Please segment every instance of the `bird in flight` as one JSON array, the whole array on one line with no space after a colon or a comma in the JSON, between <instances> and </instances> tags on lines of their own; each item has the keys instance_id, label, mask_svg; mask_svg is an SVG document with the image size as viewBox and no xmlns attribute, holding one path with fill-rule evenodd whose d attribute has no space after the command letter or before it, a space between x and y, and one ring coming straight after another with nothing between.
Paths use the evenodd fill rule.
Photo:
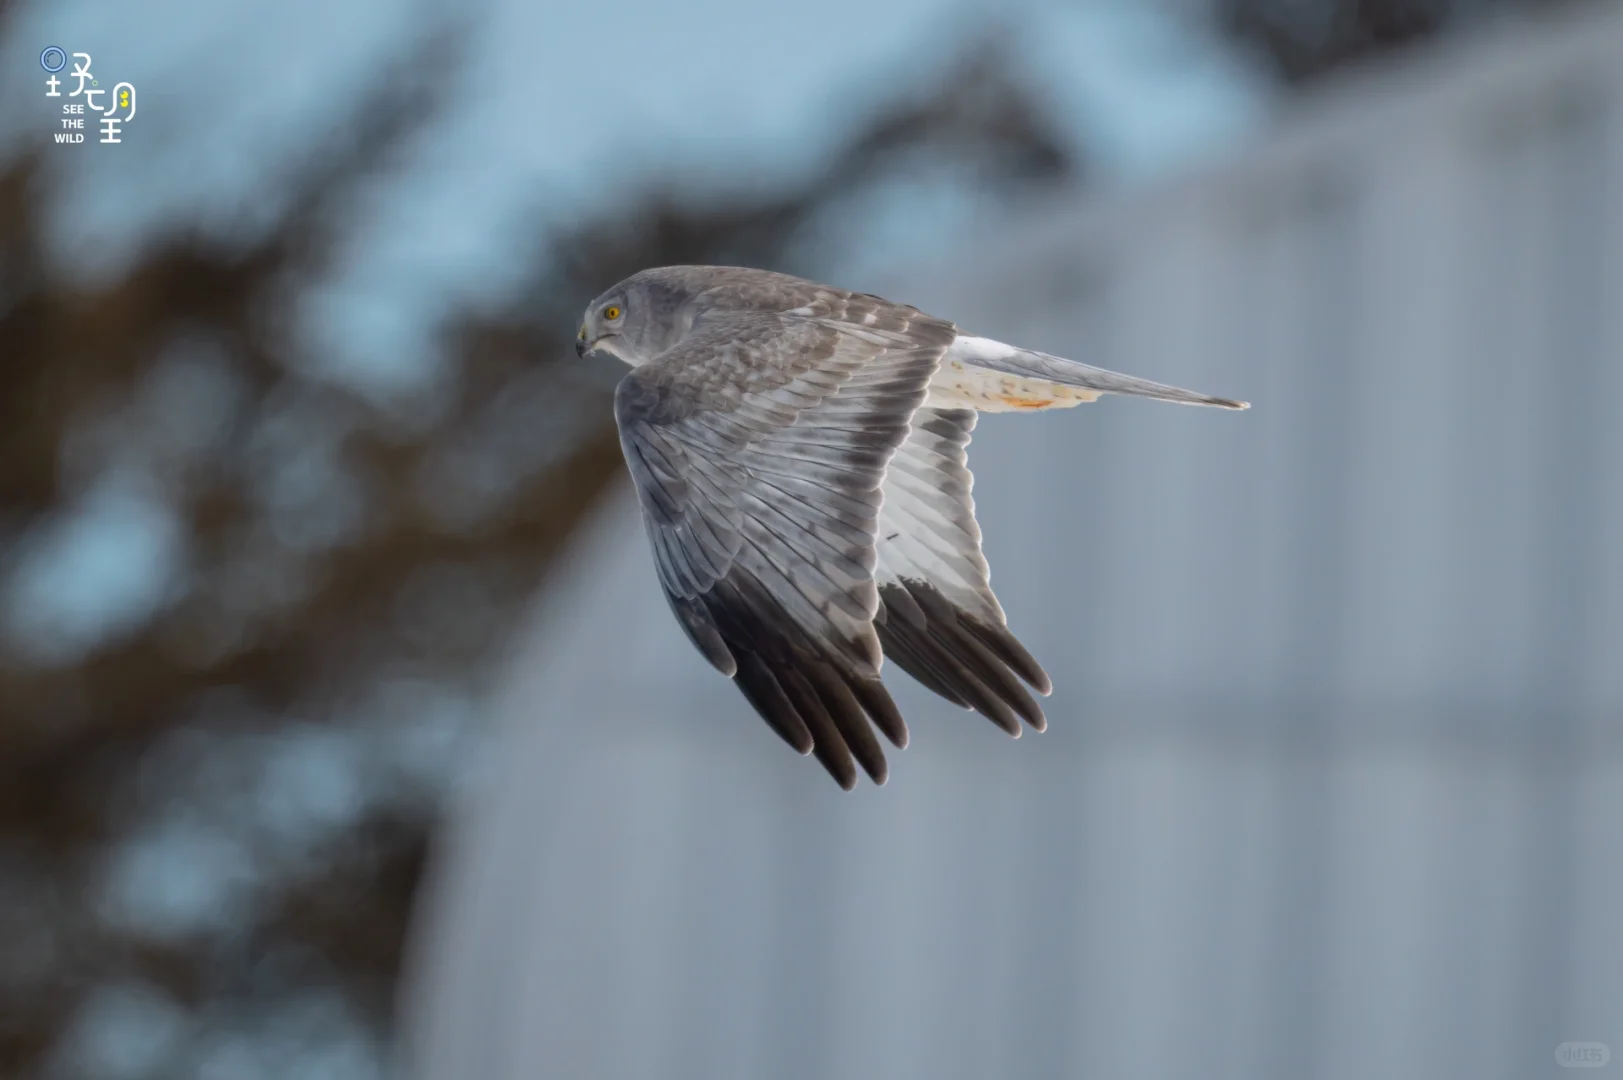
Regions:
<instances>
[{"instance_id":1,"label":"bird in flight","mask_svg":"<svg viewBox=\"0 0 1623 1080\"><path fill-rule=\"evenodd\" d=\"M856 786L858 765L879 785L889 770L874 728L899 749L907 745L908 728L879 676L887 657L936 694L1020 737L1022 722L1041 732L1047 724L1034 696L1052 693L1050 677L1011 632L991 585L975 515L966 452L979 413L1063 409L1112 393L1238 410L1248 405L1123 375L973 335L910 306L773 272L739 267L673 266L644 270L615 285L588 305L575 351L611 355L633 369L617 385L614 407L622 448L639 496L659 579L677 620L705 659L734 682L772 730L800 754L812 754L846 791Z\"/></svg>"}]
</instances>

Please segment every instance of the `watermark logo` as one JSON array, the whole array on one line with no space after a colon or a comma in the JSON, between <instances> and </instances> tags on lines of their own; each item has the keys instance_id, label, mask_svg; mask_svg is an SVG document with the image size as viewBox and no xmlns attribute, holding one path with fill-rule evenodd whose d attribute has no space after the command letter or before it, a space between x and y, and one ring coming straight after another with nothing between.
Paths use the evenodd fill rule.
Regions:
<instances>
[{"instance_id":1,"label":"watermark logo","mask_svg":"<svg viewBox=\"0 0 1623 1080\"><path fill-rule=\"evenodd\" d=\"M1564 1068L1598 1068L1607 1065L1610 1060L1610 1050L1606 1044L1597 1042L1565 1042L1556 1047L1554 1057L1557 1064Z\"/></svg>"},{"instance_id":2,"label":"watermark logo","mask_svg":"<svg viewBox=\"0 0 1623 1080\"><path fill-rule=\"evenodd\" d=\"M87 123L100 126L100 137L97 141L103 144L121 144L122 126L134 119L136 112L136 90L132 83L125 81L115 84L110 91L100 87L99 79L92 74L92 56L84 52L69 53L57 46L48 46L40 53L40 64L48 76L44 81L46 98L67 98L60 103L59 129L53 132L54 142L63 145L80 145L85 143ZM57 74L68 67L70 55L73 65L65 80ZM77 84L65 95L61 89L67 80ZM100 102L103 97L107 98L105 106Z\"/></svg>"}]
</instances>

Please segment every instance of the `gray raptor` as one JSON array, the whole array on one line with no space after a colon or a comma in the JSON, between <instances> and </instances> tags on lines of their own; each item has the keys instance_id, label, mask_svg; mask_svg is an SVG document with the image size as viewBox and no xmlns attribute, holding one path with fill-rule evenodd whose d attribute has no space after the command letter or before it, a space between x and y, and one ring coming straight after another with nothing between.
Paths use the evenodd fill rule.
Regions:
<instances>
[{"instance_id":1,"label":"gray raptor","mask_svg":"<svg viewBox=\"0 0 1623 1080\"><path fill-rule=\"evenodd\" d=\"M676 618L700 652L735 684L776 733L801 754L813 754L844 789L855 787L857 763L880 785L888 769L874 727L900 749L908 742L907 726L879 677L887 657L929 689L1019 737L1022 721L1041 732L1046 720L1032 693L1049 695L1051 679L1011 632L989 582L965 456L978 413L1069 407L1110 392L1239 410L1247 404L1146 381L975 336L916 308L782 274L739 267L673 266L642 270L592 301L577 335L577 354L607 353L633 368L617 386L614 406L623 452L639 495L659 578Z\"/></svg>"}]
</instances>

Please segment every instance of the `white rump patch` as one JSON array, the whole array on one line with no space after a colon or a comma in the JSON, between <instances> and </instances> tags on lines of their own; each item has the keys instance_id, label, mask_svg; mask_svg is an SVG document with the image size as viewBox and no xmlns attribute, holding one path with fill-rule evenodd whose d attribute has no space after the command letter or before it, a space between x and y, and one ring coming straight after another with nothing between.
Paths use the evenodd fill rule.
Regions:
<instances>
[{"instance_id":1,"label":"white rump patch","mask_svg":"<svg viewBox=\"0 0 1623 1080\"><path fill-rule=\"evenodd\" d=\"M971 365L992 360L1011 358L1026 351L992 339L981 337L959 335L955 339L945 354L947 360L957 360Z\"/></svg>"}]
</instances>

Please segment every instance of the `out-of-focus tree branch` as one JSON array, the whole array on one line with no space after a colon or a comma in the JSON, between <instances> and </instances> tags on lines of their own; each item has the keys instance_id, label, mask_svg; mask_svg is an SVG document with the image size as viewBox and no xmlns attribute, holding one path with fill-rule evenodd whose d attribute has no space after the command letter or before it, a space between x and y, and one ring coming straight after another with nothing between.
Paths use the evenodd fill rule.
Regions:
<instances>
[{"instance_id":1,"label":"out-of-focus tree branch","mask_svg":"<svg viewBox=\"0 0 1623 1080\"><path fill-rule=\"evenodd\" d=\"M1262 57L1287 84L1303 85L1348 66L1429 40L1491 13L1517 8L1533 10L1559 7L1586 0L1319 0L1305 3L1294 0L1217 0L1216 8L1220 24L1226 31Z\"/></svg>"}]
</instances>

